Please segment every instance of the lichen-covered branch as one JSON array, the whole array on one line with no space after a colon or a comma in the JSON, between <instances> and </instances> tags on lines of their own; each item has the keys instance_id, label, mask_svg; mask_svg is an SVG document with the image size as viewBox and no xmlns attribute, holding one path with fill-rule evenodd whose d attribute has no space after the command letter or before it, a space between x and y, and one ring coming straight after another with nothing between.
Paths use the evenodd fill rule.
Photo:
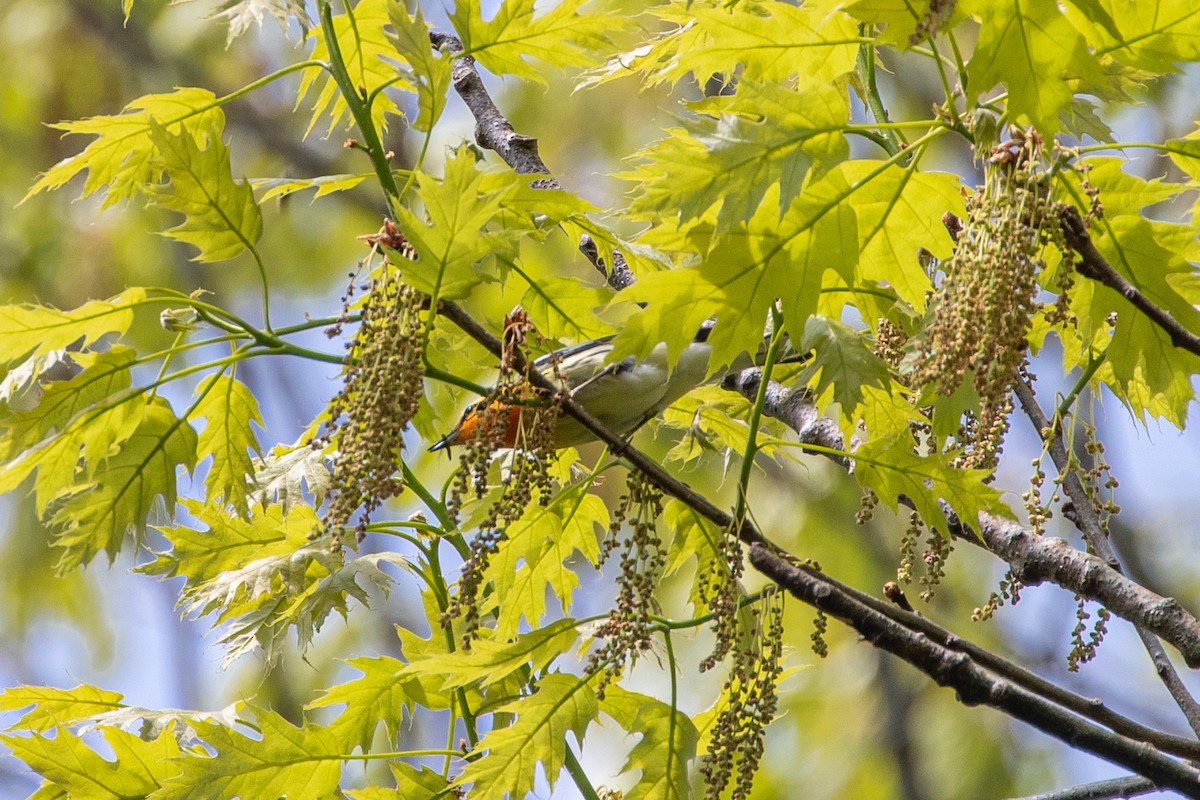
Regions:
<instances>
[{"instance_id":1,"label":"lichen-covered branch","mask_svg":"<svg viewBox=\"0 0 1200 800\"><path fill-rule=\"evenodd\" d=\"M1121 574L1102 559L1074 548L1061 539L1036 535L1016 523L998 517L981 516L977 530L988 549L1010 565L1016 577L1029 586L1049 581L1085 598L1097 601L1114 613L1170 642L1193 668L1200 667L1200 621L1173 599L1162 597ZM778 385L768 387L764 413L782 421L798 433L802 442L840 451L845 447L842 434L832 420L822 418L814 404L803 394ZM753 400L757 392L758 369L751 368L726 379L723 385ZM838 463L847 466L846 457L835 457ZM964 531L965 541L975 541L974 537Z\"/></svg>"},{"instance_id":2,"label":"lichen-covered branch","mask_svg":"<svg viewBox=\"0 0 1200 800\"><path fill-rule=\"evenodd\" d=\"M1161 787L1171 788L1190 798L1200 797L1200 770L1190 763L1176 761L1144 743L1104 729L988 669L969 654L937 641L896 618L902 611L887 612L864 602L861 597L820 573L797 566L759 544L750 549L750 562L760 571L801 600L850 625L867 641L904 659L939 684L954 689L963 704L989 706L1079 748L1145 776Z\"/></svg>"}]
</instances>

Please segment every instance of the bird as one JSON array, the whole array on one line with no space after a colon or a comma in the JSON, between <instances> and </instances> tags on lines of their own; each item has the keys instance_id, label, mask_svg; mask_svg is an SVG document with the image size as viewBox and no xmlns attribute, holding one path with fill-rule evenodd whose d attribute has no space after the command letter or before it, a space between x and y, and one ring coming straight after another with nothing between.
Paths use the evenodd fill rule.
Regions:
<instances>
[{"instance_id":1,"label":"bird","mask_svg":"<svg viewBox=\"0 0 1200 800\"><path fill-rule=\"evenodd\" d=\"M608 364L616 336L611 335L562 348L535 360L533 366L547 376L562 376L571 397L614 432L623 435L631 434L688 392L705 382L708 376L711 346L707 341L713 326L707 322L685 348L673 368L668 368L667 346L660 342L642 360L631 356ZM488 412L503 401L485 399L467 406L456 426L428 449L433 452L468 443L481 434L488 418L497 416ZM553 442L556 449L584 444L596 439L594 434L573 418L563 415L557 422ZM513 447L520 427L517 421L521 406L511 405L507 417L501 412L498 416L506 425L503 447ZM730 371L752 365L748 356L745 364L731 365Z\"/></svg>"}]
</instances>

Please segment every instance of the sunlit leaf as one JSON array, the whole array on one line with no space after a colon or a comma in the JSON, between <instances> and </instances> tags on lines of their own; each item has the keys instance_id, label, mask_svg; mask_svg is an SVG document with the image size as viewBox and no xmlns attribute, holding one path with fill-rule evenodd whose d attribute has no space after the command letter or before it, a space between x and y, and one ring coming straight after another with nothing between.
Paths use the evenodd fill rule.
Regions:
<instances>
[{"instance_id":1,"label":"sunlit leaf","mask_svg":"<svg viewBox=\"0 0 1200 800\"><path fill-rule=\"evenodd\" d=\"M632 735L640 737L630 753L624 767L625 771L640 770L638 782L622 796L627 800L683 800L692 797L688 777L688 765L695 758L699 734L687 715L652 697L628 691L618 686L609 686L601 706L602 710Z\"/></svg>"},{"instance_id":2,"label":"sunlit leaf","mask_svg":"<svg viewBox=\"0 0 1200 800\"><path fill-rule=\"evenodd\" d=\"M563 0L553 7L535 9L535 0L510 0L500 4L491 20L483 21L480 4L472 2L456 2L451 21L467 52L496 75L511 74L524 79L544 83L546 78L526 60L533 59L556 67L587 66L597 63L596 52L607 50L610 34L630 26L627 18L606 13L579 13L586 0Z\"/></svg>"},{"instance_id":3,"label":"sunlit leaf","mask_svg":"<svg viewBox=\"0 0 1200 800\"><path fill-rule=\"evenodd\" d=\"M991 476L987 470L963 468L953 463L952 456L939 454L920 456L913 451L911 435L906 432L886 438L872 439L862 444L855 452L856 475L863 486L871 488L886 506L895 510L901 497L909 498L925 523L945 536L949 532L946 514L940 503L945 502L965 524L973 525L981 512L1011 518L1012 512L1001 499L1001 491L984 482Z\"/></svg>"},{"instance_id":4,"label":"sunlit leaf","mask_svg":"<svg viewBox=\"0 0 1200 800\"><path fill-rule=\"evenodd\" d=\"M176 495L176 468L193 469L196 458L196 433L185 421L178 419L165 401L156 398L124 404L139 412L137 427L116 452L103 460L103 468L95 471L90 482L72 487L54 506L50 524L56 529L54 543L63 549L60 567L63 571L88 563L101 551L114 558L130 532L138 542L156 507L166 514L173 513Z\"/></svg>"},{"instance_id":5,"label":"sunlit leaf","mask_svg":"<svg viewBox=\"0 0 1200 800\"><path fill-rule=\"evenodd\" d=\"M854 20L839 9L821 9L809 4L799 7L783 3L760 4L705 1L678 5L662 5L648 12L675 27L635 50L618 56L593 73L585 85L639 73L650 87L664 82L675 83L692 74L702 86L715 78L728 82L735 74L748 81L782 83L795 76L812 77L816 82L828 84L853 69L858 50L858 34Z\"/></svg>"},{"instance_id":6,"label":"sunlit leaf","mask_svg":"<svg viewBox=\"0 0 1200 800\"><path fill-rule=\"evenodd\" d=\"M179 762L174 759L182 753L174 735L167 731L152 741L146 741L135 735L111 728L101 731L105 743L111 750L115 760L107 760L77 737L64 729L58 729L53 739L38 735L30 737L4 736L0 739L19 758L74 800L124 800L128 798L145 797L158 790L165 780L179 773Z\"/></svg>"},{"instance_id":7,"label":"sunlit leaf","mask_svg":"<svg viewBox=\"0 0 1200 800\"><path fill-rule=\"evenodd\" d=\"M364 95L374 95L371 110L372 123L380 130L386 130L386 116L398 113L398 107L387 91L376 91L389 84L398 91L413 89L405 81L399 80L394 66L385 60L397 58L397 52L385 33L384 27L389 23L388 0L362 0L332 18L338 48L350 78ZM312 131L323 117L329 116L327 134L331 134L348 119L349 109L335 81L328 71L313 67L305 71L298 92L298 103L316 90L312 114L306 134ZM323 30L318 26L310 33L315 43L310 59L329 62L330 49Z\"/></svg>"},{"instance_id":8,"label":"sunlit leaf","mask_svg":"<svg viewBox=\"0 0 1200 800\"><path fill-rule=\"evenodd\" d=\"M72 689L62 689L38 686L23 686L6 689L0 694L0 711L17 711L24 708L29 709L9 728L41 733L48 732L58 727L67 727L120 707L123 695L81 683Z\"/></svg>"},{"instance_id":9,"label":"sunlit leaf","mask_svg":"<svg viewBox=\"0 0 1200 800\"><path fill-rule=\"evenodd\" d=\"M309 724L296 728L273 711L259 709L254 712L259 735L251 738L223 725L199 722L196 729L207 745L217 751L214 757L192 757L178 761L175 775L167 779L155 796L156 800L229 800L254 797L269 798L286 797L290 800L324 800L335 795L341 773L340 748L334 736L322 727Z\"/></svg>"},{"instance_id":10,"label":"sunlit leaf","mask_svg":"<svg viewBox=\"0 0 1200 800\"><path fill-rule=\"evenodd\" d=\"M195 392L199 399L193 411L193 417L206 419L207 423L198 438L197 460L201 461L211 456L212 462L205 482L206 494L210 502L215 502L221 497L243 515L248 514L249 500L248 492L256 470L250 453L259 454L259 444L250 424L263 425L256 398L244 384L223 374L217 374L201 383Z\"/></svg>"},{"instance_id":11,"label":"sunlit leaf","mask_svg":"<svg viewBox=\"0 0 1200 800\"><path fill-rule=\"evenodd\" d=\"M199 250L194 260L205 262L227 260L254 246L262 232L262 216L248 183L235 180L232 175L228 148L216 137L212 137L204 148L186 131L175 135L152 119L150 138L158 150L170 184L150 184L145 190L157 205L186 216L182 223L163 233L170 238L193 245Z\"/></svg>"},{"instance_id":12,"label":"sunlit leaf","mask_svg":"<svg viewBox=\"0 0 1200 800\"><path fill-rule=\"evenodd\" d=\"M205 89L181 88L169 93L144 96L129 103L119 115L96 116L81 121L57 123L53 127L71 134L93 135L97 137L80 153L63 160L39 177L24 199L44 190L59 188L85 169L88 173L81 196L85 197L103 188L109 188L102 204L106 207L132 197L148 182L156 180L162 171L156 146L150 138L152 119L167 129L184 131L202 147L219 138L224 127L224 116L213 93Z\"/></svg>"},{"instance_id":13,"label":"sunlit leaf","mask_svg":"<svg viewBox=\"0 0 1200 800\"><path fill-rule=\"evenodd\" d=\"M416 88L418 103L418 116L412 123L415 130L430 131L445 109L451 77L451 60L433 49L430 44L429 29L419 7L412 14L397 0L390 0L388 10L394 33L390 34L390 39L411 69L411 74L406 74L407 82Z\"/></svg>"},{"instance_id":14,"label":"sunlit leaf","mask_svg":"<svg viewBox=\"0 0 1200 800\"><path fill-rule=\"evenodd\" d=\"M596 695L588 680L575 676L556 673L542 677L534 694L507 704L496 711L515 715L515 722L509 727L492 729L480 742L479 750L487 756L470 762L454 782L456 786L472 785L471 796L483 800L503 800L504 796L523 797L533 789L539 767L552 790L563 767L565 748L569 746L568 733L572 733L578 742L599 711Z\"/></svg>"}]
</instances>

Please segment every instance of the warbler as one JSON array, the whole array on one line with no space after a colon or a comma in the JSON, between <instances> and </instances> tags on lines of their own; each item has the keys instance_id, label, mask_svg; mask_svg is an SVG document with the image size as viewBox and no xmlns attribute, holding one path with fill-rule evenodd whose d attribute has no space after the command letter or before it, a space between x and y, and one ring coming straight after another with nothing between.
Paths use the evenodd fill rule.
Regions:
<instances>
[{"instance_id":1,"label":"warbler","mask_svg":"<svg viewBox=\"0 0 1200 800\"><path fill-rule=\"evenodd\" d=\"M605 363L612 350L615 337L609 336L566 347L541 357L534 362L534 367L548 377L561 376L572 398L613 431L624 435L635 431L681 397L704 382L707 377L711 347L707 341L712 325L706 323L682 353L672 369L668 369L666 345L660 343L641 361L631 356L615 362ZM429 448L433 452L472 441L485 427L489 405L501 402L484 400L468 406L456 427ZM595 436L575 419L563 414L557 422L553 441L556 448L580 445L595 440ZM513 447L518 434L520 406L514 405L499 419L505 424L504 447ZM737 370L751 363L747 356L745 365L730 367Z\"/></svg>"}]
</instances>

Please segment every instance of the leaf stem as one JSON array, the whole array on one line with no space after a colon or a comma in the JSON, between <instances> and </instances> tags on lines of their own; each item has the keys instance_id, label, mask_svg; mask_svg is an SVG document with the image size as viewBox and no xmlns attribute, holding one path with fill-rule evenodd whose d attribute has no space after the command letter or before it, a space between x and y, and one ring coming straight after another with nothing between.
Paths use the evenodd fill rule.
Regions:
<instances>
[{"instance_id":1,"label":"leaf stem","mask_svg":"<svg viewBox=\"0 0 1200 800\"><path fill-rule=\"evenodd\" d=\"M569 744L564 741L564 765L580 793L587 800L600 800L599 796L591 783Z\"/></svg>"},{"instance_id":2,"label":"leaf stem","mask_svg":"<svg viewBox=\"0 0 1200 800\"><path fill-rule=\"evenodd\" d=\"M784 338L783 313L773 305L771 310L772 334L755 401L751 408L748 423L747 443L743 455L737 488L737 496L733 519L739 522L744 519L747 509L747 501L748 487L758 449L757 437L762 419L762 413L773 370Z\"/></svg>"},{"instance_id":3,"label":"leaf stem","mask_svg":"<svg viewBox=\"0 0 1200 800\"><path fill-rule=\"evenodd\" d=\"M400 198L400 192L378 133L373 123L367 98L361 95L347 69L333 22L332 0L318 0L318 15L330 58L329 70L347 105L364 141L365 149L371 159L377 177L384 192L389 215L392 219L396 218L394 203ZM350 13L350 7L348 3L346 12Z\"/></svg>"}]
</instances>

